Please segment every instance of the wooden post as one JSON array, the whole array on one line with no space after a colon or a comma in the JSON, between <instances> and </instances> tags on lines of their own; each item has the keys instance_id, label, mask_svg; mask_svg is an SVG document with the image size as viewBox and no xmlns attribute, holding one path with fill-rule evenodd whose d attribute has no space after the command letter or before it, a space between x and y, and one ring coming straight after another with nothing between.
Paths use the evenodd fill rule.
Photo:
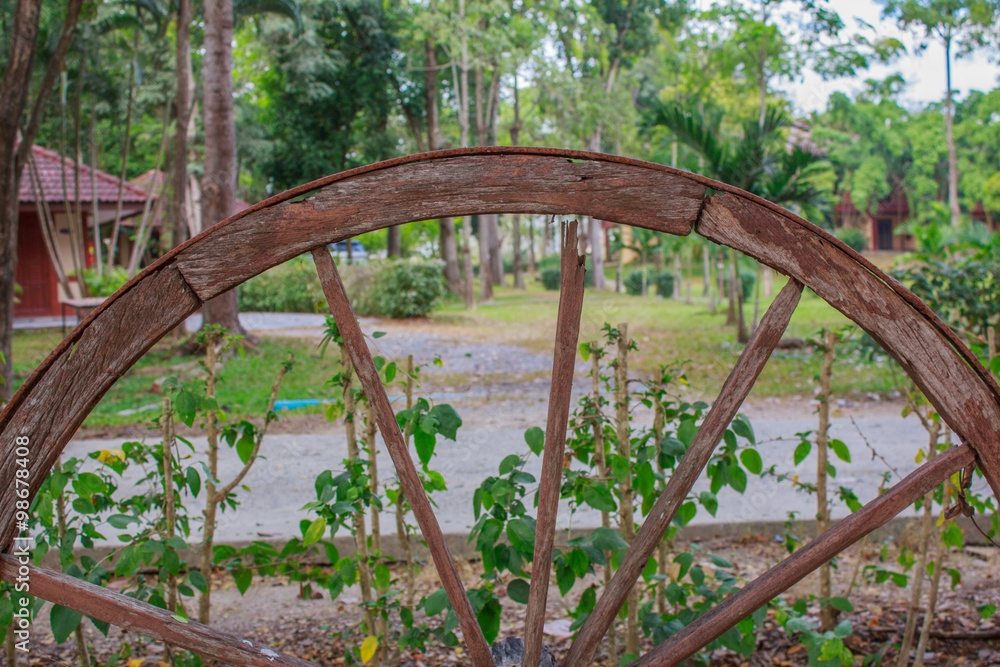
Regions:
<instances>
[{"instance_id":1,"label":"wooden post","mask_svg":"<svg viewBox=\"0 0 1000 667\"><path fill-rule=\"evenodd\" d=\"M837 339L837 334L831 330L826 332L824 339L824 355L820 378L819 411L819 422L816 440L817 450L817 522L816 527L817 535L821 535L829 528L830 516L827 493L828 444L829 416L829 404L831 397L831 379ZM830 603L831 591L830 563L825 561L819 568L819 589L821 626L824 632L833 630L836 623L836 611Z\"/></svg>"},{"instance_id":2,"label":"wooden post","mask_svg":"<svg viewBox=\"0 0 1000 667\"><path fill-rule=\"evenodd\" d=\"M601 404L600 393L600 358L603 354L603 350L597 340L591 343L592 353L592 400L595 413L593 420L593 431L595 459L601 481L606 483L609 478L609 473L606 461L606 448L603 431L604 421L600 408ZM617 637L616 619L613 619L607 629L608 651L610 662L614 665L618 664ZM610 583L613 575L610 552L605 552L604 580L605 590ZM601 510L602 527L610 529L610 514L605 510Z\"/></svg>"},{"instance_id":3,"label":"wooden post","mask_svg":"<svg viewBox=\"0 0 1000 667\"><path fill-rule=\"evenodd\" d=\"M618 352L616 363L616 414L618 454L628 463L628 469L621 487L619 526L623 539L630 545L634 542L636 533L634 517L630 431L629 420L628 358L629 344L627 323L620 323L617 327L619 333L617 343ZM637 586L633 583L626 598L627 610L626 623L625 654L638 658L639 652L638 603L639 599Z\"/></svg>"},{"instance_id":4,"label":"wooden post","mask_svg":"<svg viewBox=\"0 0 1000 667\"><path fill-rule=\"evenodd\" d=\"M172 443L173 445L172 407L170 397L164 397L162 403L161 425L162 429L162 444L161 448L163 477L164 503L164 533L165 541L169 542L175 535L175 528L176 520L173 476ZM167 581L168 593L167 610L173 614L177 614L178 600L177 575L170 574ZM164 647L164 654L165 662L169 665L173 665L174 655L174 647L168 643ZM206 578L206 584L211 584Z\"/></svg>"}]
</instances>

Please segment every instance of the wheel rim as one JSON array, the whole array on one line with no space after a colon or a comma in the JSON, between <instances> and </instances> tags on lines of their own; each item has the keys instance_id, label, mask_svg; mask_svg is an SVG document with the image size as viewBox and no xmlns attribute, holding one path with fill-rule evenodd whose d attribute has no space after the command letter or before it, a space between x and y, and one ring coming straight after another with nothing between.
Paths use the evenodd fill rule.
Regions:
<instances>
[{"instance_id":1,"label":"wheel rim","mask_svg":"<svg viewBox=\"0 0 1000 667\"><path fill-rule=\"evenodd\" d=\"M16 436L30 437L29 480L32 498L73 433L112 384L156 342L209 299L282 262L312 249L329 303L340 327L358 327L326 245L369 231L420 220L486 213L526 213L588 216L677 235L697 234L750 256L790 277L735 367L707 419L698 456L685 455L670 481L673 496L664 492L615 576L571 648L565 664L589 664L602 636L675 513L671 498L684 497L714 449L713 428L726 428L785 329L804 285L862 327L894 357L964 443L949 449L649 653L634 665L676 665L837 553L887 521L955 471L972 464L980 467L997 497L1000 490L1000 387L958 337L910 292L832 236L780 207L727 185L656 164L601 154L538 148L478 148L413 155L333 175L277 195L213 227L168 254L133 279L74 330L19 389L0 417L0 546L9 551L16 533L15 508ZM32 577L34 593L48 600L234 664L309 664L193 623L181 624L151 606L37 567ZM540 511L556 504L568 406L567 376L571 380L582 302L583 271L573 242L563 247L562 289L539 505L541 522L535 558L551 560L554 514ZM449 556L432 511L416 513L461 624L474 666L492 666L490 655ZM526 623L525 665L538 664L548 573L533 578ZM384 394L375 377L365 377L367 347L357 341L348 348L368 395ZM389 413L376 415L390 452L399 428ZM0 563L0 579L13 580L19 567L15 559L6 555ZM402 480L407 474L403 451L392 457Z\"/></svg>"}]
</instances>

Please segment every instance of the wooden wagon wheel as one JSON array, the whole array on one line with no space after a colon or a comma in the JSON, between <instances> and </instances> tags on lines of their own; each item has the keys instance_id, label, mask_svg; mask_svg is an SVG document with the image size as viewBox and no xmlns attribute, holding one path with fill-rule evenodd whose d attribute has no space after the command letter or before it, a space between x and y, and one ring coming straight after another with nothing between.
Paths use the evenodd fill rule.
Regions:
<instances>
[{"instance_id":1,"label":"wooden wagon wheel","mask_svg":"<svg viewBox=\"0 0 1000 667\"><path fill-rule=\"evenodd\" d=\"M877 498L812 541L635 662L635 666L675 666L869 532L882 525L956 471L976 464L1000 498L1000 388L959 338L914 295L829 234L777 206L722 183L655 164L607 155L539 148L481 148L414 155L345 172L284 192L215 226L171 252L127 284L67 337L29 378L0 415L0 547L10 553L17 533L17 501L26 481L32 498L68 440L102 396L154 343L207 301L269 268L311 250L326 294L399 476L457 617L474 667L492 667L490 653L404 443L327 245L365 232L414 221L472 214L517 213L588 216L678 235L696 233L750 256L790 277L737 362L693 442L672 475L611 582L572 645L565 666L589 665L603 636L779 340L805 285L867 331L902 365L961 440ZM233 665L308 665L304 661L192 622L181 623L161 609L50 570L23 564L7 552L0 559L0 577L11 582L28 569L32 594L96 618ZM583 294L584 268L570 233L562 250L562 282L538 512L535 559L551 562L562 459ZM537 667L550 569L542 567L532 577L526 621L524 664Z\"/></svg>"}]
</instances>

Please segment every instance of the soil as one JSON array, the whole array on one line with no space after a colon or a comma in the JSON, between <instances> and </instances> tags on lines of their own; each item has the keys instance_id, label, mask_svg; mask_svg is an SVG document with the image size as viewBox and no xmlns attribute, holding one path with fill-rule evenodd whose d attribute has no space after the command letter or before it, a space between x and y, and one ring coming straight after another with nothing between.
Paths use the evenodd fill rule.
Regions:
<instances>
[{"instance_id":1,"label":"soil","mask_svg":"<svg viewBox=\"0 0 1000 667\"><path fill-rule=\"evenodd\" d=\"M344 652L359 646L363 638L360 628L359 591L350 589L331 602L326 591L303 597L298 584L273 579L258 581L241 597L231 580L220 575L213 597L213 627L325 666L347 665ZM983 620L977 608L998 602L996 590L1000 579L1000 549L969 547L950 554L946 567L962 572L962 581L952 590L943 581L925 663L931 665L1000 666L1000 614ZM850 598L855 610L839 617L851 621L854 631L845 643L859 657L881 654L881 664L894 664L908 607L909 589L870 582L861 574L868 565L894 566L896 562L879 563L882 544L862 543L838 557L833 574L833 591L842 595L855 577ZM757 535L740 539L711 540L683 547L705 555L695 561L710 571L709 553L719 554L736 565L731 572L748 582L785 556L784 545ZM721 648L707 654L710 664L737 667L764 665L807 665L806 646L787 636L770 610L752 655L745 657ZM162 661L163 645L124 634L114 627L106 638L88 623L87 634L98 662L102 664L127 641L133 650L128 667L140 667ZM570 609L594 579L578 582L568 596L561 596L555 588L550 591L545 643L560 659L570 647ZM30 665L76 664L74 642L55 646L46 624L48 613L43 611L33 630ZM400 667L425 667L469 664L462 647L448 648L432 642L423 650L401 655ZM498 588L504 608L500 637L522 634L524 607L508 599L502 586ZM793 587L783 598L789 603L816 591L815 574ZM433 592L439 586L432 568L424 568L417 584L417 597ZM467 587L481 586L479 563L459 563ZM947 639L933 634L958 632L993 633L993 639ZM811 603L808 620L818 621L818 607ZM611 667L603 648L596 664ZM647 637L644 651L653 646ZM417 622L425 620L418 611Z\"/></svg>"}]
</instances>

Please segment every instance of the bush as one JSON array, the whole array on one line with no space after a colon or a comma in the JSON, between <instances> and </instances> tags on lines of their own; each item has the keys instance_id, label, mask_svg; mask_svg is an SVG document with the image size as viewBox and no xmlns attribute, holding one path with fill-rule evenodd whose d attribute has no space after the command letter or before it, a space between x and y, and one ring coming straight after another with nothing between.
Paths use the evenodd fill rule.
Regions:
<instances>
[{"instance_id":1,"label":"bush","mask_svg":"<svg viewBox=\"0 0 1000 667\"><path fill-rule=\"evenodd\" d=\"M628 274L624 280L623 283L627 293L634 296L642 294L642 283L644 270L636 270ZM647 292L652 282L647 271Z\"/></svg>"},{"instance_id":2,"label":"bush","mask_svg":"<svg viewBox=\"0 0 1000 667\"><path fill-rule=\"evenodd\" d=\"M240 310L251 312L320 312L326 309L326 302L314 264L310 259L300 257L289 261L251 279L239 287L238 297Z\"/></svg>"},{"instance_id":3,"label":"bush","mask_svg":"<svg viewBox=\"0 0 1000 667\"><path fill-rule=\"evenodd\" d=\"M743 298L744 302L749 301L753 294L754 286L755 288L756 277L755 273L741 271L739 275L741 280L743 291ZM727 296L729 292L728 274L724 280L724 289Z\"/></svg>"},{"instance_id":4,"label":"bush","mask_svg":"<svg viewBox=\"0 0 1000 667\"><path fill-rule=\"evenodd\" d=\"M867 248L867 239L865 235L861 230L856 228L843 227L835 230L834 235L840 240L857 252L861 252Z\"/></svg>"},{"instance_id":5,"label":"bush","mask_svg":"<svg viewBox=\"0 0 1000 667\"><path fill-rule=\"evenodd\" d=\"M368 274L364 277L358 275L352 276L351 286L355 288L355 308L359 314L400 319L427 316L439 302L446 292L446 286L443 274L443 263L436 261L392 260L370 263L358 272Z\"/></svg>"},{"instance_id":6,"label":"bush","mask_svg":"<svg viewBox=\"0 0 1000 667\"><path fill-rule=\"evenodd\" d=\"M662 273L656 277L656 293L659 294L661 299L672 299L674 296L674 274L670 273Z\"/></svg>"},{"instance_id":7,"label":"bush","mask_svg":"<svg viewBox=\"0 0 1000 667\"><path fill-rule=\"evenodd\" d=\"M549 268L540 272L540 279L543 285L546 290L559 290L561 282L561 272L559 268Z\"/></svg>"},{"instance_id":8,"label":"bush","mask_svg":"<svg viewBox=\"0 0 1000 667\"><path fill-rule=\"evenodd\" d=\"M89 294L94 297L105 297L110 296L125 284L129 278L126 269L119 267L115 267L110 272L106 272L99 278L95 270L91 269L84 270L84 281L87 286Z\"/></svg>"}]
</instances>

